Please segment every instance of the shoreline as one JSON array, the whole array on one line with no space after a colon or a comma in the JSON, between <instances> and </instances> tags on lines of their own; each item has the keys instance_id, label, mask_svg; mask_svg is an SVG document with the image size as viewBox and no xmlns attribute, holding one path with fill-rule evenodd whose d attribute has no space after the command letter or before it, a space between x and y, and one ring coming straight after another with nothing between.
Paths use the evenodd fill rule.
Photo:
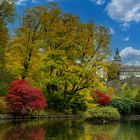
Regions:
<instances>
[{"instance_id":1,"label":"shoreline","mask_svg":"<svg viewBox=\"0 0 140 140\"><path fill-rule=\"evenodd\" d=\"M14 116L6 114L0 114L0 120L19 120L17 119L23 120L28 119L28 120L32 119L30 120L35 119L84 119L83 115L68 115L56 114L42 115L30 115L18 116Z\"/></svg>"},{"instance_id":2,"label":"shoreline","mask_svg":"<svg viewBox=\"0 0 140 140\"><path fill-rule=\"evenodd\" d=\"M14 116L6 114L0 114L0 120L31 120L36 119L40 120L51 119L84 119L86 122L84 115L77 115L61 114L54 114L38 115L30 115L18 116ZM133 115L129 116L121 117L120 120L114 122L130 121L128 120L135 121L140 121L140 115ZM99 124L107 124L105 123L101 123L102 121L98 121L101 122ZM111 123L112 122L113 122L112 120L108 121L110 120L107 121ZM97 125L98 123L98 122L97 120ZM88 122L90 122L89 120ZM96 121L95 122L96 124Z\"/></svg>"}]
</instances>

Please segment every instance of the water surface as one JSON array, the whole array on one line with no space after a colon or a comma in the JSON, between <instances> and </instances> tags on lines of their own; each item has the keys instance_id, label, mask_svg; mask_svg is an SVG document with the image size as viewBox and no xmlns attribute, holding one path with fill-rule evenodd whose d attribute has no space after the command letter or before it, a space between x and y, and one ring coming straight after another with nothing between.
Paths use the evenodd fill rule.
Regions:
<instances>
[{"instance_id":1,"label":"water surface","mask_svg":"<svg viewBox=\"0 0 140 140\"><path fill-rule=\"evenodd\" d=\"M93 125L89 123L84 122L83 120L54 120L50 119L52 120L45 120L39 121L35 120L31 121L22 121L11 122L1 121L0 124L0 140L140 140L140 122L138 121L129 121L121 123L112 124L104 125Z\"/></svg>"}]
</instances>

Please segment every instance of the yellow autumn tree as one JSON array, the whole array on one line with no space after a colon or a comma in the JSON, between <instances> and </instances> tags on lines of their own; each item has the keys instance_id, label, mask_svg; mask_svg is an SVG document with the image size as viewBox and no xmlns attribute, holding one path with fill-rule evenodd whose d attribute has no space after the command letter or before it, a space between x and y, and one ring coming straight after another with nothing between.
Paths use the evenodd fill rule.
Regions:
<instances>
[{"instance_id":1,"label":"yellow autumn tree","mask_svg":"<svg viewBox=\"0 0 140 140\"><path fill-rule=\"evenodd\" d=\"M10 37L8 29L8 26L6 26L14 21L15 13L15 1L13 0L0 0L0 96L2 96L6 94L8 85L8 82L10 82L12 77L4 68L5 68L5 61L4 56L5 58L5 52L7 45L8 41Z\"/></svg>"},{"instance_id":2,"label":"yellow autumn tree","mask_svg":"<svg viewBox=\"0 0 140 140\"><path fill-rule=\"evenodd\" d=\"M9 43L8 48L6 54L6 69L17 77L19 78L32 80L33 83L41 86L46 89L48 102L52 103L52 106L59 107L59 112L61 109L70 111L72 110L67 110L76 105L80 109L85 109L84 99L79 93L83 90L91 88L96 86L95 81L100 81L101 76L102 72L106 67L106 62L104 61L109 52L109 44L110 38L109 31L105 28L103 26L99 26L92 22L85 23L81 23L79 18L70 14L65 13L61 11L58 7L56 3L51 3L45 6L38 6L31 9L26 10L24 15L22 24L18 30L16 35Z\"/></svg>"},{"instance_id":3,"label":"yellow autumn tree","mask_svg":"<svg viewBox=\"0 0 140 140\"><path fill-rule=\"evenodd\" d=\"M62 90L68 90L72 92L75 92L80 90L91 86L95 79L100 77L100 70L106 66L105 62L103 61L108 53L109 37L109 31L103 27L99 26L94 23L88 23L84 24L80 22L79 18L72 15L64 13L59 9L55 3L52 3L46 6L40 6L30 9L26 11L23 17L23 21L21 26L18 30L16 36L9 44L6 55L7 64L6 66L7 70L14 74L23 79L30 76L34 79L38 79L47 86L53 84L59 85ZM33 75L34 71L40 71L37 75Z\"/></svg>"},{"instance_id":4,"label":"yellow autumn tree","mask_svg":"<svg viewBox=\"0 0 140 140\"><path fill-rule=\"evenodd\" d=\"M23 17L21 26L20 27L17 31L17 33L15 37L9 42L8 47L6 53L6 70L10 72L10 73L14 75L18 78L22 78L23 79L28 78L32 78L33 76L39 68L41 59L42 52L41 47L42 41L40 37L41 37L40 19L40 15L43 10L43 8L39 7L35 8L34 7L31 11L29 10L26 11Z\"/></svg>"},{"instance_id":5,"label":"yellow autumn tree","mask_svg":"<svg viewBox=\"0 0 140 140\"><path fill-rule=\"evenodd\" d=\"M7 23L13 22L14 17L15 13L15 1L13 0L9 1L11 0L1 0L0 3L0 70L2 69L4 62L4 56L5 52L6 44L8 40L9 35L8 34Z\"/></svg>"}]
</instances>

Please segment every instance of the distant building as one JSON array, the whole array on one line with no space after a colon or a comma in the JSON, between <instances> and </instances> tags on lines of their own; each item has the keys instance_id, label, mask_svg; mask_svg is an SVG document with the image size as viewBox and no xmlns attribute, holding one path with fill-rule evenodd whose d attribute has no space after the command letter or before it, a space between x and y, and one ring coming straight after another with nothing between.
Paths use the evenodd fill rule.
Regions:
<instances>
[{"instance_id":1,"label":"distant building","mask_svg":"<svg viewBox=\"0 0 140 140\"><path fill-rule=\"evenodd\" d=\"M121 65L121 56L119 54L119 49L117 49L115 53L115 54L114 58L113 63L120 65Z\"/></svg>"},{"instance_id":2,"label":"distant building","mask_svg":"<svg viewBox=\"0 0 140 140\"><path fill-rule=\"evenodd\" d=\"M119 54L119 50L117 49L115 53L115 54L113 62L114 63L118 65L119 65L120 69L119 74L119 78L120 80L127 79L132 77L136 77L140 78L140 66L136 66L132 65L134 66L123 65L122 63L121 56Z\"/></svg>"}]
</instances>

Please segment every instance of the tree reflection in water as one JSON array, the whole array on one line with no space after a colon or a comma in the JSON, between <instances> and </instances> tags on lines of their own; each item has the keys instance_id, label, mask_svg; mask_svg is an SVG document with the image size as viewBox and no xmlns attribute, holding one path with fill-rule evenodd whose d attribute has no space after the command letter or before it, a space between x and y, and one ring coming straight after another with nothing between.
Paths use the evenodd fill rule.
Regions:
<instances>
[{"instance_id":1,"label":"tree reflection in water","mask_svg":"<svg viewBox=\"0 0 140 140\"><path fill-rule=\"evenodd\" d=\"M43 127L39 126L30 125L22 124L14 124L13 126L9 128L7 132L6 132L4 136L4 140L44 140L45 138L45 129Z\"/></svg>"},{"instance_id":2,"label":"tree reflection in water","mask_svg":"<svg viewBox=\"0 0 140 140\"><path fill-rule=\"evenodd\" d=\"M50 120L46 121L38 121L20 122L22 123L18 122L9 124L9 126L4 133L3 139L2 137L0 140L6 140L74 140L79 140L83 138L84 134L84 124L82 119L82 121L68 120Z\"/></svg>"},{"instance_id":3,"label":"tree reflection in water","mask_svg":"<svg viewBox=\"0 0 140 140\"><path fill-rule=\"evenodd\" d=\"M140 132L139 134L140 128L139 121L137 122L126 122L113 124L103 125L94 125L90 123L87 123L83 120L68 120L56 119L52 120L48 119L50 120L38 121L38 120L22 122L23 123L18 122L14 123L1 123L0 126L0 140L139 140L140 138Z\"/></svg>"}]
</instances>

